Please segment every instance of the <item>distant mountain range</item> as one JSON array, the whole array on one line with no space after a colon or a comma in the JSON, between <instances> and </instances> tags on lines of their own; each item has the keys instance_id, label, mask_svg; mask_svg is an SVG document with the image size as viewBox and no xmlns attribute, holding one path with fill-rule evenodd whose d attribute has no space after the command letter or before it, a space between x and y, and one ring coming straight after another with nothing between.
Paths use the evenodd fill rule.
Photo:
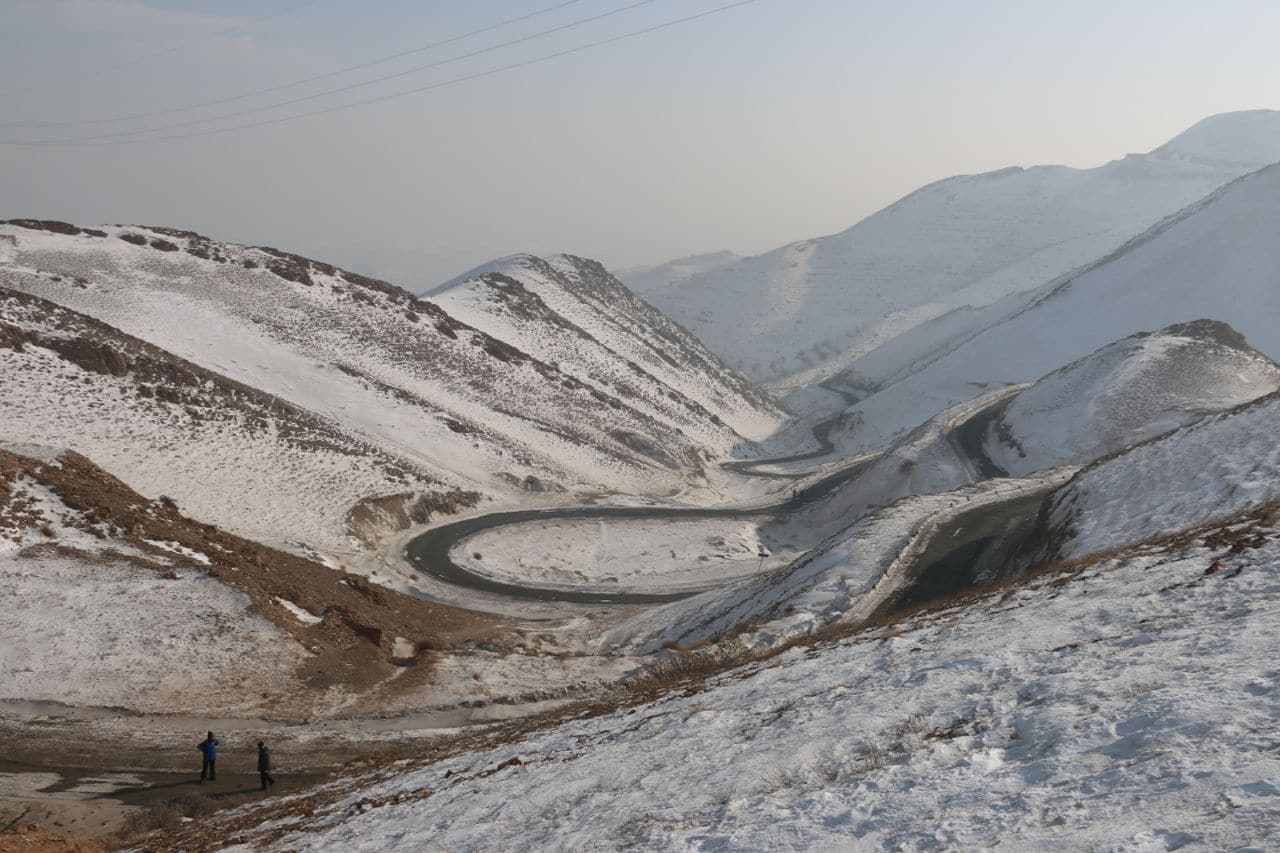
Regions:
<instances>
[{"instance_id":1,"label":"distant mountain range","mask_svg":"<svg viewBox=\"0 0 1280 853\"><path fill-rule=\"evenodd\" d=\"M1030 291L1108 253L1160 221L1234 179L1280 159L1280 112L1262 110L1209 117L1151 153L1130 155L1094 169L1040 166L953 177L925 186L841 233L791 244L756 257L702 256L634 272L623 280L641 296L694 333L710 349L754 379L795 387L836 373L870 351L918 325L958 309L988 305L1010 294Z\"/></svg>"},{"instance_id":2,"label":"distant mountain range","mask_svg":"<svg viewBox=\"0 0 1280 853\"><path fill-rule=\"evenodd\" d=\"M1280 164L1252 172L1190 205L1092 263L1028 293L1014 294L981 309L955 312L918 327L860 359L838 379L879 389L857 405L861 427L850 446L878 447L886 437L921 422L949 404L971 398L986 384L1032 380L1136 332L1205 319L1225 322L1269 358L1280 358L1280 243L1271 238L1280 228L1280 171ZM1200 385L1207 378L1186 375L1182 382Z\"/></svg>"}]
</instances>

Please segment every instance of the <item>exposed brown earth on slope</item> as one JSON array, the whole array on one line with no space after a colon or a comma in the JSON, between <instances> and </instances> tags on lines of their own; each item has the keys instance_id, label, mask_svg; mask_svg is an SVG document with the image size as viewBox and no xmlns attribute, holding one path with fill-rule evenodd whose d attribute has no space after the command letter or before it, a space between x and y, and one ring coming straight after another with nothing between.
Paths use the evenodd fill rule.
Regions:
<instances>
[{"instance_id":1,"label":"exposed brown earth on slope","mask_svg":"<svg viewBox=\"0 0 1280 853\"><path fill-rule=\"evenodd\" d=\"M78 453L69 450L51 463L0 450L0 535L16 539L19 531L59 524L79 527L94 537L129 547L109 555L164 575L173 573L175 553L157 546L154 542L174 543L207 557L208 564L185 558L191 569L203 571L252 598L251 611L263 616L313 652L299 675L316 688L339 684L358 691L374 687L395 672L391 661L397 636L412 646L415 660L429 669L431 652L469 641L493 640L496 621L490 616L420 600L370 583L363 578L235 536L216 527L186 518L167 500L149 501ZM13 483L22 476L53 490L75 514L62 519L45 519L32 504L14 499ZM50 535L47 542L28 546L23 555L37 557L41 551L101 560L67 547ZM292 602L320 620L314 625L304 624L279 601Z\"/></svg>"}]
</instances>

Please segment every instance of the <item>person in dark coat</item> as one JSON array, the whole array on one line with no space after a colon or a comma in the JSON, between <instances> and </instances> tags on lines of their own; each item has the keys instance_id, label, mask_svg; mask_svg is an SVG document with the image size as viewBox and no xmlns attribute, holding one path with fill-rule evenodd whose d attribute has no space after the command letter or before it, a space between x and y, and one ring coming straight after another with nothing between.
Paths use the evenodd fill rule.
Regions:
<instances>
[{"instance_id":1,"label":"person in dark coat","mask_svg":"<svg viewBox=\"0 0 1280 853\"><path fill-rule=\"evenodd\" d=\"M219 742L214 736L213 731L208 731L206 739L197 745L197 749L201 752L203 757L200 781L202 782L207 778L211 781L216 781L216 769L217 747Z\"/></svg>"},{"instance_id":2,"label":"person in dark coat","mask_svg":"<svg viewBox=\"0 0 1280 853\"><path fill-rule=\"evenodd\" d=\"M269 750L264 741L258 742L258 753L257 766L260 776L262 790L266 790L269 786L274 785L274 780L270 773L271 767L271 759Z\"/></svg>"}]
</instances>

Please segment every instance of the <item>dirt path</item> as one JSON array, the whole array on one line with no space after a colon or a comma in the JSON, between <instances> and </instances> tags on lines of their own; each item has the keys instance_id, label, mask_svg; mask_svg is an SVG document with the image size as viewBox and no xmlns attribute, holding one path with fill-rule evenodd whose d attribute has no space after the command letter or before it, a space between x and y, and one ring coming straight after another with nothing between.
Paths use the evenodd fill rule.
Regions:
<instances>
[{"instance_id":1,"label":"dirt path","mask_svg":"<svg viewBox=\"0 0 1280 853\"><path fill-rule=\"evenodd\" d=\"M295 791L328 779L330 775L313 772L273 772L276 783L268 792L261 791L258 773L245 771L244 762L229 761L216 781L199 782L198 772L168 773L145 771L111 771L49 765L30 765L0 759L0 831L11 831L34 824L55 835L82 838L109 836L120 831L132 817L164 807L187 813L198 813Z\"/></svg>"}]
</instances>

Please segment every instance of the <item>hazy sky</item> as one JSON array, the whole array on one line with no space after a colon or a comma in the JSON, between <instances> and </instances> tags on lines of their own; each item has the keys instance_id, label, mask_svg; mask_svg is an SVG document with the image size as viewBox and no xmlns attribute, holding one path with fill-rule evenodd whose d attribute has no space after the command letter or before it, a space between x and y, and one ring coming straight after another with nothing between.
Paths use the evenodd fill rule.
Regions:
<instances>
[{"instance_id":1,"label":"hazy sky","mask_svg":"<svg viewBox=\"0 0 1280 853\"><path fill-rule=\"evenodd\" d=\"M957 0L756 0L748 5L628 40L382 103L231 133L123 145L0 147L0 218L31 216L94 223L134 222L191 228L217 238L271 245L395 275L407 287L430 285L485 259L518 251L572 251L621 268L719 248L754 254L793 240L839 231L923 183L952 174L1050 162L1086 167L1155 146L1213 112L1278 106L1280 3L1252 2ZM638 0L580 0L518 23L350 74L217 106L128 121L32 127L31 123L111 119L234 96L419 47L554 5L547 0L0 0L0 138L7 142L96 136L115 143L126 132L181 124L162 135L190 134L445 82L715 8L730 0L652 0L628 11L354 91L208 123L190 124L459 56L627 6Z\"/></svg>"}]
</instances>

